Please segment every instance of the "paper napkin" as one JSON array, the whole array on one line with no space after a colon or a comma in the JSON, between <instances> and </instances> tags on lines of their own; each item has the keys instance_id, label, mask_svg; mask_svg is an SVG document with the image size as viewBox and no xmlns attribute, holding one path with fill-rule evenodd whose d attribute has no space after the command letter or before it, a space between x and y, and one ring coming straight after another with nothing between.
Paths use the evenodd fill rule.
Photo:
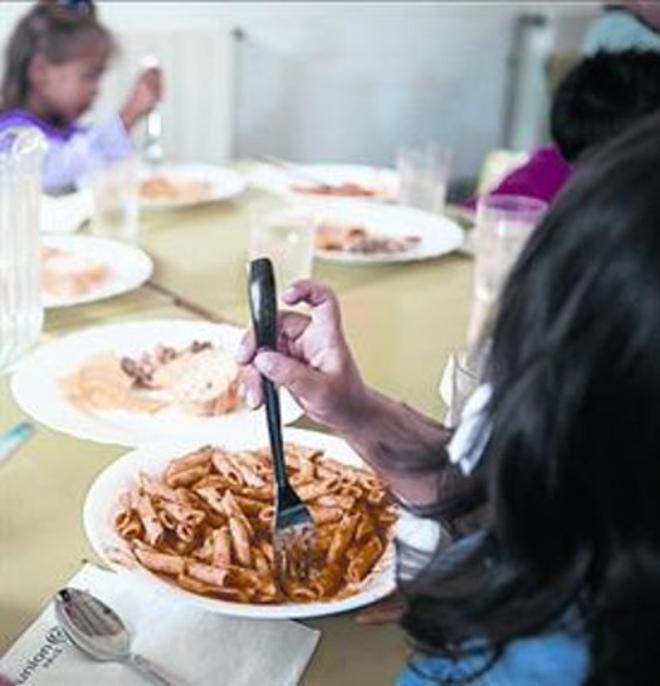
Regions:
<instances>
[{"instance_id":1,"label":"paper napkin","mask_svg":"<svg viewBox=\"0 0 660 686\"><path fill-rule=\"evenodd\" d=\"M163 668L178 686L254 686L262 683L271 686L292 686L298 683L320 637L320 633L293 621L254 620L229 618L179 603L134 584L129 576L105 571L91 565L87 565L66 584L89 591L114 609L126 624L132 637L132 649ZM55 618L54 607L50 604L0 661L0 672L18 684L41 685L143 686L149 681L124 664L96 662L68 643Z\"/></svg>"}]
</instances>

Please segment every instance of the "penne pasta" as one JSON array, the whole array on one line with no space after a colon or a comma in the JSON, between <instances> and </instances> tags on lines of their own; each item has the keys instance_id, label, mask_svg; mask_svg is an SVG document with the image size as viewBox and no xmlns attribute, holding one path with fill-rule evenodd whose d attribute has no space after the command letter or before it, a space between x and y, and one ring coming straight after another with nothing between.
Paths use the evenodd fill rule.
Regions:
<instances>
[{"instance_id":1,"label":"penne pasta","mask_svg":"<svg viewBox=\"0 0 660 686\"><path fill-rule=\"evenodd\" d=\"M177 497L175 490L162 483L151 478L145 474L140 474L140 487L143 492L151 496L156 496L164 500L176 501Z\"/></svg>"},{"instance_id":2,"label":"penne pasta","mask_svg":"<svg viewBox=\"0 0 660 686\"><path fill-rule=\"evenodd\" d=\"M344 576L342 567L338 564L328 564L323 567L313 576L312 585L318 597L330 597L339 589L342 584Z\"/></svg>"},{"instance_id":3,"label":"penne pasta","mask_svg":"<svg viewBox=\"0 0 660 686\"><path fill-rule=\"evenodd\" d=\"M262 550L258 548L253 549L254 564L255 568L259 575L265 578L271 577L272 575L271 563Z\"/></svg>"},{"instance_id":4,"label":"penne pasta","mask_svg":"<svg viewBox=\"0 0 660 686\"><path fill-rule=\"evenodd\" d=\"M359 521L356 528L354 539L358 544L373 536L377 535L376 527L371 516L368 511L363 511L360 515Z\"/></svg>"},{"instance_id":5,"label":"penne pasta","mask_svg":"<svg viewBox=\"0 0 660 686\"><path fill-rule=\"evenodd\" d=\"M145 547L144 548L136 545L133 549L134 555L140 563L150 570L172 576L177 576L183 572L185 565L185 559L179 556L165 553L156 552Z\"/></svg>"},{"instance_id":6,"label":"penne pasta","mask_svg":"<svg viewBox=\"0 0 660 686\"><path fill-rule=\"evenodd\" d=\"M235 497L243 513L244 513L249 517L258 517L262 511L273 507L262 501L236 496Z\"/></svg>"},{"instance_id":7,"label":"penne pasta","mask_svg":"<svg viewBox=\"0 0 660 686\"><path fill-rule=\"evenodd\" d=\"M345 514L336 529L328 550L327 557L328 564L337 564L347 551L352 541L360 516L359 514Z\"/></svg>"},{"instance_id":8,"label":"penne pasta","mask_svg":"<svg viewBox=\"0 0 660 686\"><path fill-rule=\"evenodd\" d=\"M193 508L192 506L174 502L165 501L161 501L159 506L161 510L166 512L179 523L183 523L195 527L201 524L204 520L206 516L203 510Z\"/></svg>"},{"instance_id":9,"label":"penne pasta","mask_svg":"<svg viewBox=\"0 0 660 686\"><path fill-rule=\"evenodd\" d=\"M311 505L309 507L310 513L314 521L317 526L332 522L337 522L342 519L343 513L339 507L322 507Z\"/></svg>"},{"instance_id":10,"label":"penne pasta","mask_svg":"<svg viewBox=\"0 0 660 686\"><path fill-rule=\"evenodd\" d=\"M232 538L228 527L224 526L213 532L210 538L211 546L211 555L212 563L217 566L227 566L231 564L232 560Z\"/></svg>"},{"instance_id":11,"label":"penne pasta","mask_svg":"<svg viewBox=\"0 0 660 686\"><path fill-rule=\"evenodd\" d=\"M230 485L239 486L246 485L240 470L235 465L224 452L216 451L213 455L212 461L214 466L218 472Z\"/></svg>"},{"instance_id":12,"label":"penne pasta","mask_svg":"<svg viewBox=\"0 0 660 686\"><path fill-rule=\"evenodd\" d=\"M193 526L183 523L177 523L175 530L176 535L179 539L181 541L185 543L189 543L194 541L196 536L195 529Z\"/></svg>"},{"instance_id":13,"label":"penne pasta","mask_svg":"<svg viewBox=\"0 0 660 686\"><path fill-rule=\"evenodd\" d=\"M158 516L162 524L166 529L173 530L175 529L178 523L176 519L170 515L167 511L163 510L158 510Z\"/></svg>"},{"instance_id":14,"label":"penne pasta","mask_svg":"<svg viewBox=\"0 0 660 686\"><path fill-rule=\"evenodd\" d=\"M188 576L192 578L210 585L218 587L223 587L227 580L229 573L227 569L220 568L214 565L210 565L199 562L188 561L185 570Z\"/></svg>"},{"instance_id":15,"label":"penne pasta","mask_svg":"<svg viewBox=\"0 0 660 686\"><path fill-rule=\"evenodd\" d=\"M379 538L373 537L365 544L360 549L352 558L348 565L346 575L349 580L353 582L358 582L363 580L381 555L383 551L383 545Z\"/></svg>"},{"instance_id":16,"label":"penne pasta","mask_svg":"<svg viewBox=\"0 0 660 686\"><path fill-rule=\"evenodd\" d=\"M332 508L339 508L345 511L353 511L356 505L356 498L351 496L336 494L332 494L330 495L322 495L316 499L316 504L320 506Z\"/></svg>"},{"instance_id":17,"label":"penne pasta","mask_svg":"<svg viewBox=\"0 0 660 686\"><path fill-rule=\"evenodd\" d=\"M230 519L240 520L246 530L249 539L254 536L254 531L252 526L234 496L229 490L224 495L222 503L226 516Z\"/></svg>"},{"instance_id":18,"label":"penne pasta","mask_svg":"<svg viewBox=\"0 0 660 686\"><path fill-rule=\"evenodd\" d=\"M196 467L202 465L208 465L212 457L213 449L210 445L202 447L198 450L190 453L183 457L172 461L167 469L165 473L165 481L171 475L182 471L186 471L192 467Z\"/></svg>"},{"instance_id":19,"label":"penne pasta","mask_svg":"<svg viewBox=\"0 0 660 686\"><path fill-rule=\"evenodd\" d=\"M208 474L210 471L210 464L202 464L200 465L192 466L187 469L179 471L166 477L166 484L172 488L177 488L183 486L189 486Z\"/></svg>"},{"instance_id":20,"label":"penne pasta","mask_svg":"<svg viewBox=\"0 0 660 686\"><path fill-rule=\"evenodd\" d=\"M153 546L157 546L162 541L164 534L163 526L154 509L151 499L147 495L142 495L137 498L136 509L145 530L145 538L147 543Z\"/></svg>"},{"instance_id":21,"label":"penne pasta","mask_svg":"<svg viewBox=\"0 0 660 686\"><path fill-rule=\"evenodd\" d=\"M336 477L325 480L313 482L303 485L297 489L297 493L302 500L306 502L335 491L339 486L340 479Z\"/></svg>"},{"instance_id":22,"label":"penne pasta","mask_svg":"<svg viewBox=\"0 0 660 686\"><path fill-rule=\"evenodd\" d=\"M232 550L238 562L245 567L250 567L252 559L250 541L250 535L242 519L230 515L229 520L229 531L231 536Z\"/></svg>"},{"instance_id":23,"label":"penne pasta","mask_svg":"<svg viewBox=\"0 0 660 686\"><path fill-rule=\"evenodd\" d=\"M301 603L315 601L318 597L318 593L310 586L294 583L287 583L285 586L285 592L294 602Z\"/></svg>"},{"instance_id":24,"label":"penne pasta","mask_svg":"<svg viewBox=\"0 0 660 686\"><path fill-rule=\"evenodd\" d=\"M122 511L116 516L114 524L116 530L123 538L129 541L142 535L143 527L137 515L132 511Z\"/></svg>"},{"instance_id":25,"label":"penne pasta","mask_svg":"<svg viewBox=\"0 0 660 686\"><path fill-rule=\"evenodd\" d=\"M373 473L328 458L318 450L287 444L285 450L287 468L301 498L307 503L315 523L315 533L309 580L303 584L279 578L275 572L272 538L274 511L274 480L269 450L234 451L207 445L170 463L161 477L140 473L136 486L120 495L118 511L113 523L116 533L126 541L136 563L156 574L166 577L186 591L231 602L253 603L310 602L343 598L357 592L383 554L396 518L396 512L383 485Z\"/></svg>"}]
</instances>

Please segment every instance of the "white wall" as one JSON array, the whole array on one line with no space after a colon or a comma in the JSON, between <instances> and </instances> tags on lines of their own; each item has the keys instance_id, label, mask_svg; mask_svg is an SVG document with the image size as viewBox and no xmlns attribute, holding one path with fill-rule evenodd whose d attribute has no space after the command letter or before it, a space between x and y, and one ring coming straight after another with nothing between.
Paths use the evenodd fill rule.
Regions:
<instances>
[{"instance_id":1,"label":"white wall","mask_svg":"<svg viewBox=\"0 0 660 686\"><path fill-rule=\"evenodd\" d=\"M100 15L120 37L123 28L236 26L244 30L245 38L238 47L235 155L269 153L301 160L338 160L383 163L392 162L397 142L431 139L454 146L457 154L456 172L461 175L475 172L486 150L502 142L508 80L508 63L514 19L519 12L531 9L552 10L552 3L491 2L431 3L129 2L100 2ZM7 33L26 3L0 2L0 31ZM217 84L199 83L200 99ZM200 135L214 122L200 122ZM577 12L584 3L574 3Z\"/></svg>"}]
</instances>

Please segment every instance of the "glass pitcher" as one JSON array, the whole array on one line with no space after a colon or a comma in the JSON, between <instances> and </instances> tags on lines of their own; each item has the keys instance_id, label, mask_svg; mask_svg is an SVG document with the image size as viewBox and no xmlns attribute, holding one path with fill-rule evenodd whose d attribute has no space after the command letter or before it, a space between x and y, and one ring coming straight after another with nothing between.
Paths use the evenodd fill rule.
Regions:
<instances>
[{"instance_id":1,"label":"glass pitcher","mask_svg":"<svg viewBox=\"0 0 660 686\"><path fill-rule=\"evenodd\" d=\"M0 133L0 373L26 352L38 340L43 324L43 308L41 298L41 263L39 233L40 226L41 166L46 144L43 135L34 128L17 127L8 129Z\"/></svg>"}]
</instances>

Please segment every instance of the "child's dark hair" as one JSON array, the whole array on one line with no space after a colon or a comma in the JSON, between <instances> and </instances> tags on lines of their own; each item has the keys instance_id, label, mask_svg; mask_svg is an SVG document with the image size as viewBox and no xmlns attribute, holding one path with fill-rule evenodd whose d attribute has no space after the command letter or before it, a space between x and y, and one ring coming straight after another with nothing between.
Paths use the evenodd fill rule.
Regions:
<instances>
[{"instance_id":1,"label":"child's dark hair","mask_svg":"<svg viewBox=\"0 0 660 686\"><path fill-rule=\"evenodd\" d=\"M585 152L613 138L631 125L660 108L660 52L630 50L617 53L602 52L584 59L567 74L558 86L551 108L551 129L552 137L567 161L575 161Z\"/></svg>"},{"instance_id":2,"label":"child's dark hair","mask_svg":"<svg viewBox=\"0 0 660 686\"><path fill-rule=\"evenodd\" d=\"M21 19L15 28L7 46L5 56L5 72L3 77L0 98L0 109L5 110L25 106L29 93L29 70L31 61L37 54L42 54L52 63L63 63L75 58L91 45L101 43L111 52L115 49L114 41L109 31L96 20L93 2L59 2L55 0L46 1L41 0Z\"/></svg>"},{"instance_id":3,"label":"child's dark hair","mask_svg":"<svg viewBox=\"0 0 660 686\"><path fill-rule=\"evenodd\" d=\"M402 623L422 650L443 655L469 654L484 644L468 644L471 638L485 639L494 650L493 659L516 639L556 629L555 622L576 618L576 630L585 629L591 665L588 685L649 684L657 667L657 640L660 624L660 436L658 413L660 398L660 194L656 183L660 153L660 117L656 114L591 155L576 173L527 244L506 285L494 327L488 377L494 392L488 408L491 432L479 467L469 479L484 483L491 517L485 531L455 561L446 553L436 555L407 589L409 605Z\"/></svg>"}]
</instances>

